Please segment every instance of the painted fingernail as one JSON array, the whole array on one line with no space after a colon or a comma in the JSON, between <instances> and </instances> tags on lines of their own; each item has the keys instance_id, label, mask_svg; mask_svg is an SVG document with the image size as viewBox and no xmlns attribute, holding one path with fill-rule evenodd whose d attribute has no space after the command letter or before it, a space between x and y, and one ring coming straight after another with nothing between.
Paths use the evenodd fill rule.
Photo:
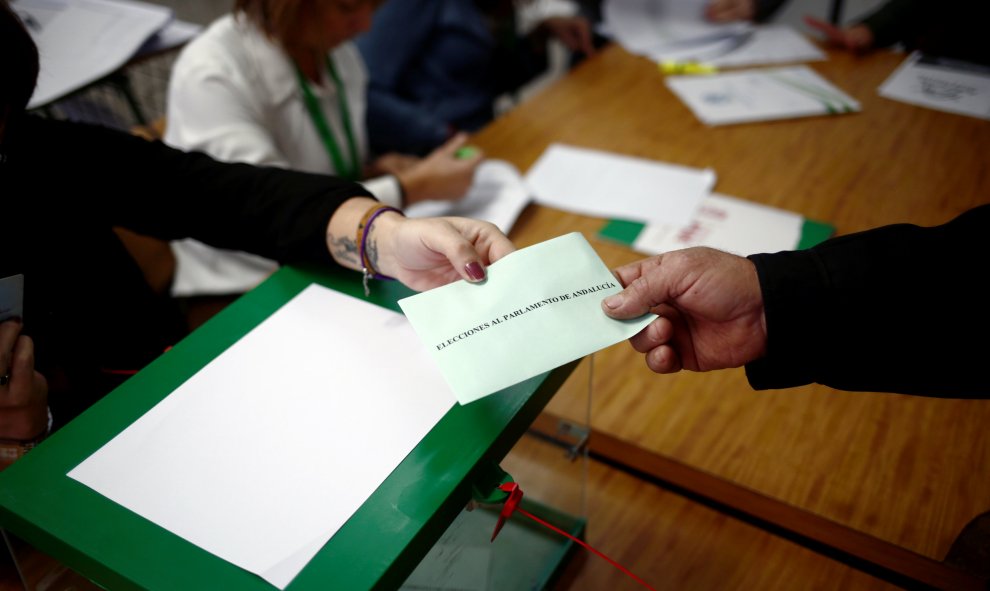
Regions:
<instances>
[{"instance_id":1,"label":"painted fingernail","mask_svg":"<svg viewBox=\"0 0 990 591\"><path fill-rule=\"evenodd\" d=\"M607 297L604 301L605 306L611 309L617 308L622 305L623 301L623 296L620 294L614 294L614 295Z\"/></svg>"},{"instance_id":2,"label":"painted fingernail","mask_svg":"<svg viewBox=\"0 0 990 591\"><path fill-rule=\"evenodd\" d=\"M467 264L465 268L468 275L473 281L482 281L485 277L485 272L483 268L480 263L476 262L472 262Z\"/></svg>"}]
</instances>

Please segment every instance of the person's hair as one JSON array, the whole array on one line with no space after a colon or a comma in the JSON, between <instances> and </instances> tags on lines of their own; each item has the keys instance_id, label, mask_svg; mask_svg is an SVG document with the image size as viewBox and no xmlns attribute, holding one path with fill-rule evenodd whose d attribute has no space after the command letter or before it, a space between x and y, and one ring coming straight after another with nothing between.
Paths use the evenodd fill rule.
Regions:
<instances>
[{"instance_id":1,"label":"person's hair","mask_svg":"<svg viewBox=\"0 0 990 591\"><path fill-rule=\"evenodd\" d=\"M24 109L34 91L39 71L39 57L37 47L20 19L6 0L0 0L0 108L0 130L4 127L7 117Z\"/></svg>"},{"instance_id":2,"label":"person's hair","mask_svg":"<svg viewBox=\"0 0 990 591\"><path fill-rule=\"evenodd\" d=\"M289 37L292 33L304 4L314 0L235 0L234 12L245 16L271 39L281 41Z\"/></svg>"}]
</instances>

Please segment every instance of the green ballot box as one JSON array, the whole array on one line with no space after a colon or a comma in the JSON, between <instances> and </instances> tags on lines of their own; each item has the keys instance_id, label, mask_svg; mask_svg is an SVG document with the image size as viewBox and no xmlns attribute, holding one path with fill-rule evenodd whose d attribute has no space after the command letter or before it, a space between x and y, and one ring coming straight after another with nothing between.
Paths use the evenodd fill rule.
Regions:
<instances>
[{"instance_id":1,"label":"green ballot box","mask_svg":"<svg viewBox=\"0 0 990 591\"><path fill-rule=\"evenodd\" d=\"M315 283L364 300L360 277L356 273L286 267L237 301L0 474L0 527L106 589L216 589L269 590L275 588L263 579L212 554L127 509L66 475L300 292ZM543 587L572 546L568 539L535 525L511 519L495 542L487 542L498 516L497 506L465 511L472 498L472 488L486 469L499 465L579 362L574 362L467 405L454 405L289 584L288 590L414 588L419 582L461 576L460 571L486 569L467 589L513 588L520 579ZM527 496L524 507L571 534L582 535L584 520L551 507L553 499ZM397 311L396 300L412 293L396 282L375 282L369 301ZM504 547L518 552L518 558L502 554ZM504 576L523 576L509 584Z\"/></svg>"}]
</instances>

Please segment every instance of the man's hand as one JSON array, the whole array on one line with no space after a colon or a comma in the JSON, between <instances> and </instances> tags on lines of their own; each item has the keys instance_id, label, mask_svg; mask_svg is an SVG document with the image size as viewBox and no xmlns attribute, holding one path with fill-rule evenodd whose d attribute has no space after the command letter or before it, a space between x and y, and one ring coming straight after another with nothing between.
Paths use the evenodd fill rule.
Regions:
<instances>
[{"instance_id":1,"label":"man's hand","mask_svg":"<svg viewBox=\"0 0 990 591\"><path fill-rule=\"evenodd\" d=\"M601 305L606 314L616 319L630 319L652 312L661 316L629 340L635 350L646 355L647 365L656 373L672 373L680 370L705 371L741 366L764 355L766 350L766 334L762 296L755 266L747 259L712 249L697 247L667 253L618 268L613 272L626 289L605 299Z\"/></svg>"}]
</instances>

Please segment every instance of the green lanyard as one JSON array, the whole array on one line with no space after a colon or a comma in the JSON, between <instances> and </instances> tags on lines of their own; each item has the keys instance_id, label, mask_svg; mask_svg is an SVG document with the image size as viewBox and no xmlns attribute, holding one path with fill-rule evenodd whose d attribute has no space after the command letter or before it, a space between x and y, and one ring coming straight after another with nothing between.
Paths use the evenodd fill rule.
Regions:
<instances>
[{"instance_id":1,"label":"green lanyard","mask_svg":"<svg viewBox=\"0 0 990 591\"><path fill-rule=\"evenodd\" d=\"M307 83L306 78L300 69L296 68L298 81L304 96L304 101L318 133L324 144L333 162L337 176L352 180L359 180L360 163L351 124L351 120L344 86L328 55L326 59L327 68L336 86L342 123L345 132L350 154L350 165L346 164L318 100Z\"/></svg>"}]
</instances>

